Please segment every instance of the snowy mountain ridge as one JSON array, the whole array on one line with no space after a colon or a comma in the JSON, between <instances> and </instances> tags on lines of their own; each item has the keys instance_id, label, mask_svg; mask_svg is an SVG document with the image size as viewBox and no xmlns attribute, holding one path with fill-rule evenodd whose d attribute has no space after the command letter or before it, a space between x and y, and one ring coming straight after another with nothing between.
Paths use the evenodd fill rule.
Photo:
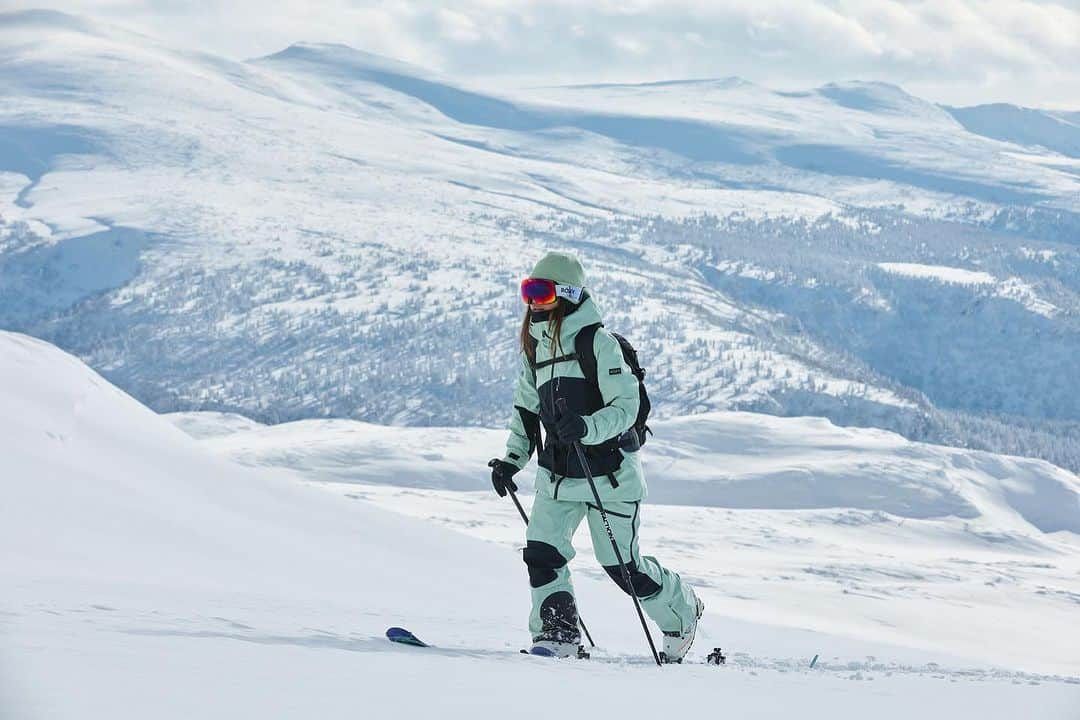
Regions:
<instances>
[{"instance_id":1,"label":"snowy mountain ridge","mask_svg":"<svg viewBox=\"0 0 1080 720\"><path fill-rule=\"evenodd\" d=\"M496 425L504 419L520 308L514 285L544 248L565 248L581 254L610 326L628 334L643 352L660 416L733 409L828 417L837 423L893 429L911 438L1038 455L1067 467L1080 468L1075 358L1080 342L1079 178L1050 144L1015 144L965 130L952 112L878 83L838 83L802 93L781 93L739 81L544 88L492 93L342 46L302 44L247 64L169 48L148 38L54 12L0 14L0 318L0 327L29 332L72 351L156 410L226 409L269 422L329 416L408 425ZM997 283L943 284L885 270L900 263L991 274ZM447 364L447 338L454 338L461 354Z\"/></svg>"}]
</instances>

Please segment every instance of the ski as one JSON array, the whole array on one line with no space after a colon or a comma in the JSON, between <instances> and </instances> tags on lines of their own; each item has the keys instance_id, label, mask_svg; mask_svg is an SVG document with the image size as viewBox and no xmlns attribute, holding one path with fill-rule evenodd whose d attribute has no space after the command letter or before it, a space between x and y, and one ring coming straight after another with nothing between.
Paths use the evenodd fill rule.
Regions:
<instances>
[{"instance_id":1,"label":"ski","mask_svg":"<svg viewBox=\"0 0 1080 720\"><path fill-rule=\"evenodd\" d=\"M432 647L418 638L412 632L399 627L391 627L386 632L386 637L392 642L419 647Z\"/></svg>"},{"instance_id":2,"label":"ski","mask_svg":"<svg viewBox=\"0 0 1080 720\"><path fill-rule=\"evenodd\" d=\"M530 649L520 649L521 654L543 657L559 658L550 650L543 647L534 647ZM584 646L579 646L574 657L577 659L590 659L590 653L585 650Z\"/></svg>"},{"instance_id":3,"label":"ski","mask_svg":"<svg viewBox=\"0 0 1080 720\"><path fill-rule=\"evenodd\" d=\"M385 633L388 640L395 643L417 647L438 649L438 646L430 645L419 638L409 630L399 627L391 627ZM545 648L537 647L529 649L521 649L519 653L536 657L547 657L558 659L555 655ZM575 654L568 656L572 659L590 659L591 655L583 646L579 646ZM612 658L603 657L597 662L625 662L626 658Z\"/></svg>"}]
</instances>

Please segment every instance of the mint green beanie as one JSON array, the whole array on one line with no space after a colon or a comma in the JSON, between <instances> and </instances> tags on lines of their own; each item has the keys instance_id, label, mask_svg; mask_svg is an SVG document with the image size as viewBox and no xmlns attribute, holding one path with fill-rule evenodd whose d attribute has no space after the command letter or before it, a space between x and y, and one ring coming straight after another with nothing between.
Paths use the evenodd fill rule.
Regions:
<instances>
[{"instance_id":1,"label":"mint green beanie","mask_svg":"<svg viewBox=\"0 0 1080 720\"><path fill-rule=\"evenodd\" d=\"M535 264L530 277L551 280L560 284L583 288L586 283L584 270L577 258L570 254L559 252L549 252Z\"/></svg>"}]
</instances>

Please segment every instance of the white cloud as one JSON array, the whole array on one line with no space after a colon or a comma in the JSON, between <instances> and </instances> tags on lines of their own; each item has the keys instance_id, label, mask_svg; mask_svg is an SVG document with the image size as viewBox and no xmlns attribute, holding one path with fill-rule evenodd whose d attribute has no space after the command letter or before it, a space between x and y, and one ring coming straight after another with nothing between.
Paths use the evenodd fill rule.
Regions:
<instances>
[{"instance_id":1,"label":"white cloud","mask_svg":"<svg viewBox=\"0 0 1080 720\"><path fill-rule=\"evenodd\" d=\"M442 29L441 36L447 39L459 42L472 43L478 41L481 37L476 24L469 16L463 13L445 9L439 9L437 13Z\"/></svg>"},{"instance_id":2,"label":"white cloud","mask_svg":"<svg viewBox=\"0 0 1080 720\"><path fill-rule=\"evenodd\" d=\"M277 0L72 0L53 7L133 27L181 46L195 47L239 58L271 53L299 40L341 42L466 78L490 77L493 72L525 82L645 81L671 78L739 75L764 84L787 88L812 86L835 80L864 79L892 82L934 100L958 104L999 101L1080 109L1080 3L1076 0L606 0L457 0L450 9L437 0L323 1L312 5ZM23 0L4 0L6 6L41 5Z\"/></svg>"},{"instance_id":3,"label":"white cloud","mask_svg":"<svg viewBox=\"0 0 1080 720\"><path fill-rule=\"evenodd\" d=\"M706 43L701 34L696 32L688 32L683 36L687 42L688 42L701 47L705 47Z\"/></svg>"},{"instance_id":4,"label":"white cloud","mask_svg":"<svg viewBox=\"0 0 1080 720\"><path fill-rule=\"evenodd\" d=\"M615 36L612 41L616 48L631 54L640 56L645 55L649 52L648 46L639 40L632 37L624 36Z\"/></svg>"}]
</instances>

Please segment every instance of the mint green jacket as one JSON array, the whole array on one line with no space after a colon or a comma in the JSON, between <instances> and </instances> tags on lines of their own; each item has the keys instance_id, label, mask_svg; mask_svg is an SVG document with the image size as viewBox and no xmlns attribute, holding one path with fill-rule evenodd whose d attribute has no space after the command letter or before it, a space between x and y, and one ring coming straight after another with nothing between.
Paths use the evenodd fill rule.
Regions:
<instances>
[{"instance_id":1,"label":"mint green jacket","mask_svg":"<svg viewBox=\"0 0 1080 720\"><path fill-rule=\"evenodd\" d=\"M637 415L639 402L638 382L623 357L618 341L603 328L599 328L594 339L598 386L605 406L584 418L587 431L581 442L585 445L599 444L618 436L631 427ZM558 362L533 371L526 354L522 351L513 404L535 414L540 414L540 394L552 391L559 378L566 377L584 379L584 375L577 360ZM576 310L563 319L559 349L548 335L549 321L533 322L529 333L537 340L536 361L540 363L555 356L574 352L574 340L580 328L603 321L595 301L588 296ZM613 487L607 475L593 475L602 500L631 501L644 499L647 490L638 452L625 453L619 450L623 455L622 463L614 475L617 487ZM538 467L535 485L537 494L566 501L594 501L586 479L555 476L546 468ZM511 416L504 460L520 469L528 462L533 450L520 413L515 409Z\"/></svg>"}]
</instances>

